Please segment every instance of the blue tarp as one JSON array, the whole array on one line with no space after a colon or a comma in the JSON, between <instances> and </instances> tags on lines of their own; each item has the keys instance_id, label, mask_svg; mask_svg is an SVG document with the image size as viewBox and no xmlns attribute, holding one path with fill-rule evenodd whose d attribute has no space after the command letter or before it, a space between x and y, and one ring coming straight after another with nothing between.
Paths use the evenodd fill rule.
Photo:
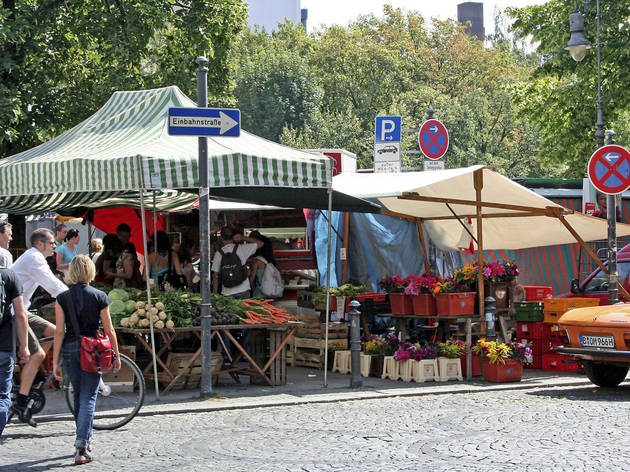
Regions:
<instances>
[{"instance_id":1,"label":"blue tarp","mask_svg":"<svg viewBox=\"0 0 630 472\"><path fill-rule=\"evenodd\" d=\"M424 254L419 238L417 225L405 219L378 214L370 214L350 213L349 223L348 270L348 278L356 279L367 286L369 291L378 291L377 282L384 277L398 274L404 277L413 274L420 274L424 272ZM333 228L331 250L331 274L330 285L335 287L342 284L342 262L339 256L340 250L343 246L344 220L342 212L332 212ZM317 212L315 218L315 245L321 285L326 285L328 224L326 212Z\"/></svg>"}]
</instances>

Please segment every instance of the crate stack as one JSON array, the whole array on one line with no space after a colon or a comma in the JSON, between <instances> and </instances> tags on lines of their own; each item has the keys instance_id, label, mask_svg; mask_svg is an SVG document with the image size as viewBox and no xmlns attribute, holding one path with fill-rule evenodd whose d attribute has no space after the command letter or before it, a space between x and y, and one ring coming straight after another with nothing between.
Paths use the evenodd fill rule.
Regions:
<instances>
[{"instance_id":1,"label":"crate stack","mask_svg":"<svg viewBox=\"0 0 630 472\"><path fill-rule=\"evenodd\" d=\"M296 366L316 368L323 368L326 343L325 334L325 323L321 322L320 315L318 314L311 314L293 315L294 319L303 323L298 329L295 335L288 341L287 358L287 363L292 366ZM348 348L348 324L344 322L330 322L328 332L328 350L332 351L337 349L344 350Z\"/></svg>"},{"instance_id":2,"label":"crate stack","mask_svg":"<svg viewBox=\"0 0 630 472\"><path fill-rule=\"evenodd\" d=\"M577 358L570 356L555 353L555 348L563 343L561 339L558 322L561 316L571 309L598 306L599 302L599 298L583 298L574 297L570 298L548 298L543 301L544 306L543 311L544 317L542 331L543 329L543 339L549 351L542 355L542 370L560 372L575 371L579 368L579 363L568 363L562 362L568 360L576 360Z\"/></svg>"},{"instance_id":3,"label":"crate stack","mask_svg":"<svg viewBox=\"0 0 630 472\"><path fill-rule=\"evenodd\" d=\"M532 344L533 362L524 366L528 368L542 369L542 358L543 354L548 352L549 346L547 346L543 339L543 324L544 319L543 308L543 303L539 301L527 301L523 302L514 302L515 312L514 317L516 321L516 333L518 341Z\"/></svg>"}]
</instances>

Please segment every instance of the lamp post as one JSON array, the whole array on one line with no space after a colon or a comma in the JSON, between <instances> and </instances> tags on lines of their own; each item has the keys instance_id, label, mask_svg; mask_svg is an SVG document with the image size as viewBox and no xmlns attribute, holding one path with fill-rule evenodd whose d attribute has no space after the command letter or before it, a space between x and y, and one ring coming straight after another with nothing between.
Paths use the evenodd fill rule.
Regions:
<instances>
[{"instance_id":1,"label":"lamp post","mask_svg":"<svg viewBox=\"0 0 630 472\"><path fill-rule=\"evenodd\" d=\"M617 271L616 210L616 195L607 195L608 248L609 296L610 305L618 302ZM570 31L571 35L566 48L577 63L583 60L587 51L591 46L584 36L584 19L582 14L578 11L577 0L574 0L575 10L569 17ZM596 22L597 72L598 76L597 85L598 96L597 103L597 117L595 134L598 149L604 146L605 136L603 114L603 103L601 87L601 52L600 29L600 1L596 0Z\"/></svg>"}]
</instances>

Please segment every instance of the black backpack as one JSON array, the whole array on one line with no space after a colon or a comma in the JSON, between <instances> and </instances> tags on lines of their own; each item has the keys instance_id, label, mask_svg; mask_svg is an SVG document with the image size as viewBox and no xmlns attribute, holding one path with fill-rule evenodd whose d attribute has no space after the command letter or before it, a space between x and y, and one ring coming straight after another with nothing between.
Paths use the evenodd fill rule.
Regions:
<instances>
[{"instance_id":1,"label":"black backpack","mask_svg":"<svg viewBox=\"0 0 630 472\"><path fill-rule=\"evenodd\" d=\"M238 286L247 279L248 275L246 267L242 263L240 258L236 253L238 246L234 243L234 248L232 252L224 253L222 249L218 249L221 256L220 272L221 282L223 286L229 288Z\"/></svg>"}]
</instances>

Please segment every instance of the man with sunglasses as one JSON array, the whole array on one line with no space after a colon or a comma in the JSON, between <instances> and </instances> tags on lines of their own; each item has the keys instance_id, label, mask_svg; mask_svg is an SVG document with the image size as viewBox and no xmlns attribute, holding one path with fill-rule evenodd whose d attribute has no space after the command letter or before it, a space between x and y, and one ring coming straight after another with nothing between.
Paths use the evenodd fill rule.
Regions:
<instances>
[{"instance_id":1,"label":"man with sunglasses","mask_svg":"<svg viewBox=\"0 0 630 472\"><path fill-rule=\"evenodd\" d=\"M31 298L36 289L40 286L53 297L69 288L54 275L45 259L53 255L56 247L55 237L50 229L40 228L32 233L30 237L31 248L21 255L11 267L21 284L23 289L24 308L28 310ZM22 367L19 393L14 407L21 420L35 426L31 418L31 413L27 406L30 389L51 343L46 343L40 347L38 338L53 336L55 331L55 325L34 314L28 313L28 320L29 324L28 343L30 358Z\"/></svg>"}]
</instances>

